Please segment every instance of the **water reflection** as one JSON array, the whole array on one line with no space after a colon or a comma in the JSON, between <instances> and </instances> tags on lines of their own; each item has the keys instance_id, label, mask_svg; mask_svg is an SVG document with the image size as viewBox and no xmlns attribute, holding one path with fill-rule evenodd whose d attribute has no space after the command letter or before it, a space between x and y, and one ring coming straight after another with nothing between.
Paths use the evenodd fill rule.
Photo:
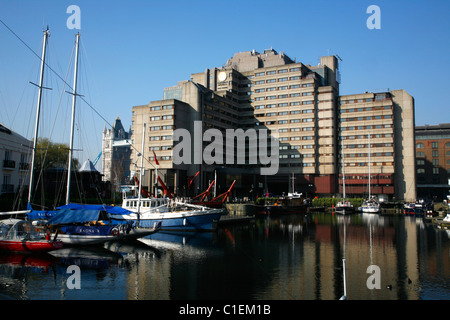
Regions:
<instances>
[{"instance_id":1,"label":"water reflection","mask_svg":"<svg viewBox=\"0 0 450 320\"><path fill-rule=\"evenodd\" d=\"M249 224L221 227L214 233L158 233L133 243L108 243L102 248L72 248L60 250L44 256L0 256L0 294L19 299L128 299L132 300L191 299L248 299L289 300L293 299L310 300L338 300L343 294L343 278L342 257L346 258L347 299L450 299L449 237L445 231L436 229L413 217L368 215L334 216L328 213L307 214L260 218ZM67 290L67 267L73 263L81 267L81 290ZM367 282L371 274L366 271L370 265L380 266L380 289L368 289Z\"/></svg>"}]
</instances>

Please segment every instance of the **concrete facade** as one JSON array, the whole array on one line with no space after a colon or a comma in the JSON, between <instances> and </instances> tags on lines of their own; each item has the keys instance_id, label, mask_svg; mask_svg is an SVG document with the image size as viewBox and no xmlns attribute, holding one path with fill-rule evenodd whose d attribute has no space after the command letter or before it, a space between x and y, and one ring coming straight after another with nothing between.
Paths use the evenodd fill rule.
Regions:
<instances>
[{"instance_id":1,"label":"concrete facade","mask_svg":"<svg viewBox=\"0 0 450 320\"><path fill-rule=\"evenodd\" d=\"M152 151L147 158L148 162L144 167L150 172L143 184L152 189L154 169L153 150L157 154L162 174L166 175L169 187L186 195L186 179L200 171L195 188L202 192L217 172L222 190L236 178L236 193L259 195L264 191L276 193L295 191L310 195L334 195L339 193L341 141L342 136L345 154L349 171L359 181L353 185L354 195L361 196L368 192L361 182L368 174L367 158L368 134L372 134L374 148L373 171L377 176L377 192L388 194L399 199L411 200L415 198L415 179L411 172L415 172L414 149L414 99L403 90L394 90L389 92L348 95L340 97L339 88L340 77L338 56L321 57L319 65L313 66L294 61L285 54L270 49L260 53L253 51L237 53L220 68L213 68L191 75L190 80L178 82L176 86L164 89L163 100L151 102L147 105L133 107L132 137L134 146L141 149L142 123L146 121L147 127L148 151ZM278 174L264 177L259 176L259 165L176 165L172 163L174 141L169 138L177 128L183 128L194 134L194 121L201 121L201 133L213 128L224 132L228 129L268 129L279 141L279 163ZM131 164L139 159L133 149ZM250 149L240 146L249 158ZM163 106L173 106L166 110Z\"/></svg>"}]
</instances>

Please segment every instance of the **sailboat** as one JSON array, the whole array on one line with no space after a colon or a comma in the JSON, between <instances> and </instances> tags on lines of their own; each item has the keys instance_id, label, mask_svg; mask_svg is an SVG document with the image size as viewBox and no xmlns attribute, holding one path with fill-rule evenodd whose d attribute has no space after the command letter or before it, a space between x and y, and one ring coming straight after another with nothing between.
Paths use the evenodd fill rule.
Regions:
<instances>
[{"instance_id":1,"label":"sailboat","mask_svg":"<svg viewBox=\"0 0 450 320\"><path fill-rule=\"evenodd\" d=\"M341 201L336 204L335 211L337 214L341 214L344 215L354 213L354 208L350 201L346 199L346 195L345 174L345 163L343 149L343 141L342 143L342 165L343 185L343 197L342 201Z\"/></svg>"},{"instance_id":2,"label":"sailboat","mask_svg":"<svg viewBox=\"0 0 450 320\"><path fill-rule=\"evenodd\" d=\"M21 219L10 219L0 221L0 251L19 252L46 252L62 248L63 243L59 240L53 239L48 236L44 236L39 232L36 229L31 222ZM37 132L43 85L43 79L47 41L49 34L48 27L44 34L41 61L41 68L40 75L39 92L37 106L37 119L34 143L33 154L36 149L37 137ZM34 178L33 173L33 169L31 169L30 179L30 183L32 183ZM28 200L31 194L31 186L30 188ZM33 168L35 158L33 156Z\"/></svg>"},{"instance_id":3,"label":"sailboat","mask_svg":"<svg viewBox=\"0 0 450 320\"><path fill-rule=\"evenodd\" d=\"M75 51L75 55L74 76L72 98L72 112L69 154L66 199L66 205L57 208L53 211L33 211L30 204L31 200L32 179L30 182L30 190L28 202L28 207L30 211L27 215L30 220L38 220L34 224L45 232L49 231L54 239L58 239L67 244L94 244L126 238L136 238L152 234L159 231L160 225L154 224L143 229L139 227L131 222L126 224L114 224L108 217L108 211L114 211L114 208L102 205L86 205L70 204L70 194L71 178L73 159L73 149L76 98L78 95L77 88L78 59L80 34L76 34ZM36 137L39 123L39 114L38 112L36 123ZM34 166L36 144L33 152L32 169Z\"/></svg>"},{"instance_id":4,"label":"sailboat","mask_svg":"<svg viewBox=\"0 0 450 320\"><path fill-rule=\"evenodd\" d=\"M379 203L375 197L371 196L371 143L370 134L368 135L369 147L369 154L368 171L369 179L368 177L368 182L369 194L367 199L362 203L361 210L364 213L379 213L381 208Z\"/></svg>"}]
</instances>

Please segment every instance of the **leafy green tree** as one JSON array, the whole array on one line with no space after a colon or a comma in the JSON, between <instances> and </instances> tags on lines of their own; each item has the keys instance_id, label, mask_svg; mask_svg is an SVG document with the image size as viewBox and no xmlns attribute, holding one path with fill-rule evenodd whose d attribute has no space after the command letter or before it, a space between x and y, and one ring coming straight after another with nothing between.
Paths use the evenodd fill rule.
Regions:
<instances>
[{"instance_id":1,"label":"leafy green tree","mask_svg":"<svg viewBox=\"0 0 450 320\"><path fill-rule=\"evenodd\" d=\"M68 163L69 149L68 145L60 143L55 143L51 142L48 138L39 138L38 140L36 154L36 164L35 169L40 169L45 170L51 168L57 168L59 167L64 168L68 168ZM72 168L76 170L79 168L79 162L77 158L73 158L73 163Z\"/></svg>"}]
</instances>

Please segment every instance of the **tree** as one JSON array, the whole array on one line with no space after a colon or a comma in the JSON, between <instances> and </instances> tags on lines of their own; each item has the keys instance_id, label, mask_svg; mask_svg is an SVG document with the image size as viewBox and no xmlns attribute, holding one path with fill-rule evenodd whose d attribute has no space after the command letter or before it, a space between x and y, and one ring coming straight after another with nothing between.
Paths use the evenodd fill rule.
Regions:
<instances>
[{"instance_id":1,"label":"tree","mask_svg":"<svg viewBox=\"0 0 450 320\"><path fill-rule=\"evenodd\" d=\"M59 168L57 167L67 168L68 166L69 147L65 144L59 143L55 143L51 142L48 138L38 138L37 148L36 153L36 159L35 168L37 169L46 170L50 168ZM73 158L73 168L78 170L79 166L79 162L77 158Z\"/></svg>"}]
</instances>

